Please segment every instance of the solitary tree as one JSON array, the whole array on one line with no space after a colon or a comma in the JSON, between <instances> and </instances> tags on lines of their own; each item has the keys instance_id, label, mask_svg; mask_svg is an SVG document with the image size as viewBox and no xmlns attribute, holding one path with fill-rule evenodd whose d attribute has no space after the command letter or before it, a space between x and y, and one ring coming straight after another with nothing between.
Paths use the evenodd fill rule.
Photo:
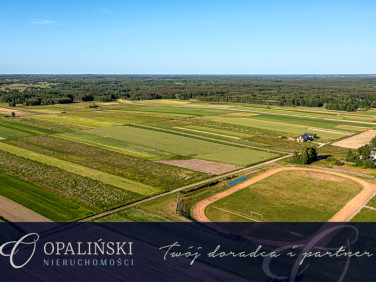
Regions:
<instances>
[{"instance_id":1,"label":"solitary tree","mask_svg":"<svg viewBox=\"0 0 376 282\"><path fill-rule=\"evenodd\" d=\"M351 149L349 149L346 156L346 161L352 162L354 161L354 157L353 153Z\"/></svg>"}]
</instances>

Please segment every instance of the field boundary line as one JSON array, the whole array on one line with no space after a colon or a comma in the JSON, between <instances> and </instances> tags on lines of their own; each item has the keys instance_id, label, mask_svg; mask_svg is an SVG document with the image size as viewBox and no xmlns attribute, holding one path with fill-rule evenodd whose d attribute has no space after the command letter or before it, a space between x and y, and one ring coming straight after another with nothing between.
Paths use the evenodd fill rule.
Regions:
<instances>
[{"instance_id":1,"label":"field boundary line","mask_svg":"<svg viewBox=\"0 0 376 282\"><path fill-rule=\"evenodd\" d=\"M252 220L256 222L261 222L258 220L256 220L252 218L233 212L229 211L228 210L216 207L210 207L213 208L224 211L228 213L233 214L237 216L238 216L248 219Z\"/></svg>"},{"instance_id":2,"label":"field boundary line","mask_svg":"<svg viewBox=\"0 0 376 282\"><path fill-rule=\"evenodd\" d=\"M0 150L13 154L54 167L85 177L98 181L102 183L116 187L123 190L133 192L142 195L146 196L154 193L161 192L161 190L155 187L144 184L115 175L78 164L64 160L45 155L11 145L2 142L0 145Z\"/></svg>"},{"instance_id":3,"label":"field boundary line","mask_svg":"<svg viewBox=\"0 0 376 282\"><path fill-rule=\"evenodd\" d=\"M292 153L286 152L270 149L264 148L233 142L223 140L214 138L197 135L189 133L182 132L174 130L166 129L158 127L140 124L134 123L129 124L135 126L148 128L157 130L162 131L170 132L182 135L190 136L198 138L203 139L209 140L226 144L234 145L247 148L251 148L253 149L266 151L281 154L285 154L292 155Z\"/></svg>"},{"instance_id":4,"label":"field boundary line","mask_svg":"<svg viewBox=\"0 0 376 282\"><path fill-rule=\"evenodd\" d=\"M215 135L224 137L229 138L240 140L242 138L238 137L227 135L217 133L213 133L211 132L198 130L194 129L190 129L181 127L173 127L175 128L188 131L191 131L203 133L211 135Z\"/></svg>"},{"instance_id":5,"label":"field boundary line","mask_svg":"<svg viewBox=\"0 0 376 282\"><path fill-rule=\"evenodd\" d=\"M34 211L8 198L1 195L0 196L0 217L3 218L8 221L15 222L53 222L49 218L45 217Z\"/></svg>"},{"instance_id":6,"label":"field boundary line","mask_svg":"<svg viewBox=\"0 0 376 282\"><path fill-rule=\"evenodd\" d=\"M376 125L376 123L363 121L340 119L331 118L314 116L301 115L297 115L284 113L280 113L269 111L255 110L247 109L243 109L235 108L237 109L231 108L226 108L226 109L231 111L246 112L266 114L277 115L287 116L296 117L300 117L314 119L336 121L352 123L358 123L363 124ZM203 107L198 106L197 108L204 108L221 109L221 107L207 107L203 106ZM180 107L178 106L170 106L173 107ZM184 107L191 107L189 106L181 106Z\"/></svg>"},{"instance_id":7,"label":"field boundary line","mask_svg":"<svg viewBox=\"0 0 376 282\"><path fill-rule=\"evenodd\" d=\"M217 180L225 180L226 177L231 176L237 176L240 174L252 171L256 168L271 164L280 160L290 157L290 155L285 156L281 157L262 163L258 164L252 166L227 173L195 183L188 185L169 191L141 200L128 204L123 205L113 209L79 220L79 222L84 222L89 221L123 210L127 208L135 206L155 199L187 189L192 188L196 186L202 185Z\"/></svg>"}]
</instances>

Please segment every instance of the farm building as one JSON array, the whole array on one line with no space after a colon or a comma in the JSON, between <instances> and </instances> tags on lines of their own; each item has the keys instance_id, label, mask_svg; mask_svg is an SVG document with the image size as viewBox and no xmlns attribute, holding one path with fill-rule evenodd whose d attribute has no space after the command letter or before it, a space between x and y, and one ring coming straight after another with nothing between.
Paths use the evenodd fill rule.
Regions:
<instances>
[{"instance_id":1,"label":"farm building","mask_svg":"<svg viewBox=\"0 0 376 282\"><path fill-rule=\"evenodd\" d=\"M371 151L370 154L370 158L374 161L376 161L376 151Z\"/></svg>"},{"instance_id":2,"label":"farm building","mask_svg":"<svg viewBox=\"0 0 376 282\"><path fill-rule=\"evenodd\" d=\"M369 155L370 159L374 161L372 162L376 162L376 151L371 151ZM361 159L362 161L363 157L362 155L361 155L359 155L359 159Z\"/></svg>"},{"instance_id":3,"label":"farm building","mask_svg":"<svg viewBox=\"0 0 376 282\"><path fill-rule=\"evenodd\" d=\"M309 142L315 139L316 138L316 134L310 133L305 133L299 136L294 138L296 141L301 142Z\"/></svg>"}]
</instances>

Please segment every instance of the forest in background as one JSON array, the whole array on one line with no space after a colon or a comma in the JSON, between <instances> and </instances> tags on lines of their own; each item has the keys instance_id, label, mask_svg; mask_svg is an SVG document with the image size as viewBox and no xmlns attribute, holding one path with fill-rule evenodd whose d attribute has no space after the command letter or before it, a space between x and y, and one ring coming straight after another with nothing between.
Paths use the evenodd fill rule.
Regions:
<instances>
[{"instance_id":1,"label":"forest in background","mask_svg":"<svg viewBox=\"0 0 376 282\"><path fill-rule=\"evenodd\" d=\"M84 101L96 101L105 102L120 99L140 100L159 99L179 99L183 100L194 99L207 102L226 102L287 106L323 107L327 109L347 111L366 110L376 107L376 75L284 75L252 76L242 75L236 76L212 75L97 75L0 75L0 102L15 106L19 104L32 106L39 105L60 104Z\"/></svg>"}]
</instances>

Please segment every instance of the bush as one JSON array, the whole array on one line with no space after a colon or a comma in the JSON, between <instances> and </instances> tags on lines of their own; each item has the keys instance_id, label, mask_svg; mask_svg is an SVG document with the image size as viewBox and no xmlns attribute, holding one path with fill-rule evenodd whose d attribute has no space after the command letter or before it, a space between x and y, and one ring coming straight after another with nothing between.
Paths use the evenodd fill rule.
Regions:
<instances>
[{"instance_id":1,"label":"bush","mask_svg":"<svg viewBox=\"0 0 376 282\"><path fill-rule=\"evenodd\" d=\"M343 164L340 160L336 160L335 163L335 165L340 166L344 165Z\"/></svg>"},{"instance_id":2,"label":"bush","mask_svg":"<svg viewBox=\"0 0 376 282\"><path fill-rule=\"evenodd\" d=\"M90 108L98 108L99 106L94 103L93 104L88 106Z\"/></svg>"},{"instance_id":3,"label":"bush","mask_svg":"<svg viewBox=\"0 0 376 282\"><path fill-rule=\"evenodd\" d=\"M366 168L375 168L375 164L374 163L371 159L366 159L368 160L364 160L363 163L363 167Z\"/></svg>"}]
</instances>

